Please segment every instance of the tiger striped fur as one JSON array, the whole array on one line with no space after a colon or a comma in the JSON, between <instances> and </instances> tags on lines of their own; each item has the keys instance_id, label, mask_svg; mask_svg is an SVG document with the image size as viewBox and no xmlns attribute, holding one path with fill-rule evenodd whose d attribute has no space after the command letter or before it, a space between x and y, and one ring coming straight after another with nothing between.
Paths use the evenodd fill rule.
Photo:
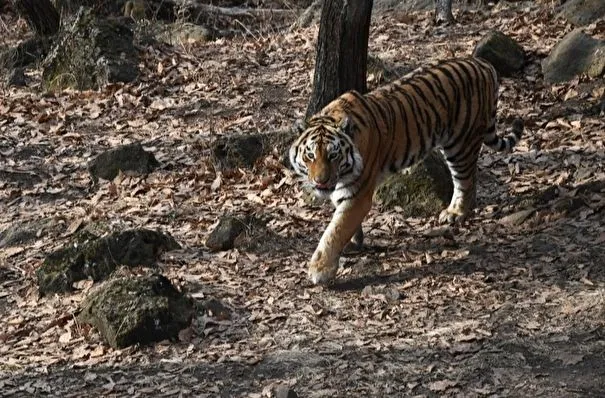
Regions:
<instances>
[{"instance_id":1,"label":"tiger striped fur","mask_svg":"<svg viewBox=\"0 0 605 398\"><path fill-rule=\"evenodd\" d=\"M396 81L363 95L353 90L343 94L306 121L299 136L292 145L289 152L290 161L296 173L308 180L318 196L329 196L336 209L332 219L322 236L309 264L309 275L313 283L327 282L335 277L341 252L349 242L359 246L363 240L361 224L371 207L374 190L384 176L408 167L420 161L435 148L441 148L452 176L454 189L450 205L440 214L439 220L443 223L462 222L475 206L477 162L482 143L498 151L510 151L522 136L523 124L519 118L513 122L513 133L502 139L496 132L496 113L498 90L497 73L491 64L479 58L467 58L443 61L430 67L420 69Z\"/></svg>"}]
</instances>

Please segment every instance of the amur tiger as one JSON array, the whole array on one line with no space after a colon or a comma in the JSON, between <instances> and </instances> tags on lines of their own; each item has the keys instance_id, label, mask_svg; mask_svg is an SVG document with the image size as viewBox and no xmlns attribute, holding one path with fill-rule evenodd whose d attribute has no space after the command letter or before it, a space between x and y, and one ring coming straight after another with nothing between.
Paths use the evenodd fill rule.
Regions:
<instances>
[{"instance_id":1,"label":"amur tiger","mask_svg":"<svg viewBox=\"0 0 605 398\"><path fill-rule=\"evenodd\" d=\"M523 122L517 118L512 125L512 134L500 139L496 132L496 112L498 92L497 73L491 64L479 58L467 58L443 61L429 67L419 69L403 78L363 95L355 91L346 92L307 120L300 128L300 135L289 149L289 158L295 172L305 178L313 187L317 196L329 196L335 207L335 212L310 261L308 272L313 283L324 283L333 279L337 271L341 252L349 242L357 246L362 245L363 235L361 224L371 207L374 190L385 176L419 162L435 148L441 148L453 179L454 190L450 205L440 215L439 220L443 223L462 222L475 206L477 162L482 143L498 151L510 151L522 136Z\"/></svg>"}]
</instances>

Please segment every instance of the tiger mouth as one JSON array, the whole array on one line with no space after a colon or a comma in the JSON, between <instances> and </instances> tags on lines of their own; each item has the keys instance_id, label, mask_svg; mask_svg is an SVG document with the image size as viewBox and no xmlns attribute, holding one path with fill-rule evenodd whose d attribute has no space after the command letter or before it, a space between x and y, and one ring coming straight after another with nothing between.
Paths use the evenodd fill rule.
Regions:
<instances>
[{"instance_id":1,"label":"tiger mouth","mask_svg":"<svg viewBox=\"0 0 605 398\"><path fill-rule=\"evenodd\" d=\"M315 182L314 187L317 191L325 192L329 192L334 191L336 184L330 184L332 183L324 184L320 184L316 183Z\"/></svg>"}]
</instances>

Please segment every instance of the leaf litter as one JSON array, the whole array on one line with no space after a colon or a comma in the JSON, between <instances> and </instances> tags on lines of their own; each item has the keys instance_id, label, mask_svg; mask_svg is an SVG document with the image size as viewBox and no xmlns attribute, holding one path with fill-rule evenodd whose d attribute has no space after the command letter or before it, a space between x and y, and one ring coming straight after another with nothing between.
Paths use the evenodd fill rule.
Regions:
<instances>
[{"instance_id":1,"label":"leaf litter","mask_svg":"<svg viewBox=\"0 0 605 398\"><path fill-rule=\"evenodd\" d=\"M331 288L311 286L306 277L305 266L332 212L328 206L306 205L297 182L273 152L264 157L254 170L219 171L212 165L210 146L219 137L280 131L303 116L311 88L317 26L178 47L142 47L141 80L135 85L113 85L99 91L42 93L37 82L27 89L6 89L3 94L0 142L0 232L15 224L54 219L53 231L35 231L36 240L0 248L0 389L4 394L77 396L83 387L95 394L131 395L270 396L273 385L288 384L301 396L392 396L507 395L580 396L603 394L605 348L602 330L605 318L604 189L597 184L605 180L604 116L584 111L602 100L602 79L549 86L543 82L539 62L571 27L557 16L549 1L527 6L513 3L457 12L458 25L447 28L431 26L431 13L374 15L370 36L370 52L392 66L417 67L426 60L468 55L487 29L499 29L520 42L530 56L523 73L502 82L499 116L503 122L519 115L526 120L526 135L512 154L504 156L485 150L480 160L479 207L469 224L443 229L434 217L402 219L397 211L381 212L377 205L364 223L368 249L345 257L337 282ZM81 283L74 294L38 298L34 271L81 226L99 222L113 229L159 228L170 233L184 248L164 255L159 270L195 298L201 309L189 328L181 330L178 340L114 351L102 342L97 331L77 323L75 315L91 283ZM228 213L265 215L269 232L280 237L269 250L210 252L203 244L221 216ZM160 168L145 178L121 175L91 191L87 163L102 151L138 141L159 160ZM603 39L599 24L588 27L588 31ZM594 86L579 94L581 83Z\"/></svg>"}]
</instances>

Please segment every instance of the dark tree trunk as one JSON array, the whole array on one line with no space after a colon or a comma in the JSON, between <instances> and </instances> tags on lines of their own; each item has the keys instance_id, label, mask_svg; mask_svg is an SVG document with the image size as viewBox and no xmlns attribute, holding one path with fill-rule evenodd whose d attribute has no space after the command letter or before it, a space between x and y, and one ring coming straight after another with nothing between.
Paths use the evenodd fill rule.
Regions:
<instances>
[{"instance_id":1,"label":"dark tree trunk","mask_svg":"<svg viewBox=\"0 0 605 398\"><path fill-rule=\"evenodd\" d=\"M438 26L442 24L445 25L450 24L454 22L454 18L452 14L452 0L435 0L435 22Z\"/></svg>"},{"instance_id":2,"label":"dark tree trunk","mask_svg":"<svg viewBox=\"0 0 605 398\"><path fill-rule=\"evenodd\" d=\"M34 32L40 36L48 36L56 34L58 32L60 24L60 16L50 0L13 0L14 6L18 14L26 20L29 26Z\"/></svg>"},{"instance_id":3,"label":"dark tree trunk","mask_svg":"<svg viewBox=\"0 0 605 398\"><path fill-rule=\"evenodd\" d=\"M325 0L321 15L315 67L313 92L306 113L307 117L313 115L338 96L347 91L353 89L365 94L367 90L366 76L369 29L373 0Z\"/></svg>"}]
</instances>

